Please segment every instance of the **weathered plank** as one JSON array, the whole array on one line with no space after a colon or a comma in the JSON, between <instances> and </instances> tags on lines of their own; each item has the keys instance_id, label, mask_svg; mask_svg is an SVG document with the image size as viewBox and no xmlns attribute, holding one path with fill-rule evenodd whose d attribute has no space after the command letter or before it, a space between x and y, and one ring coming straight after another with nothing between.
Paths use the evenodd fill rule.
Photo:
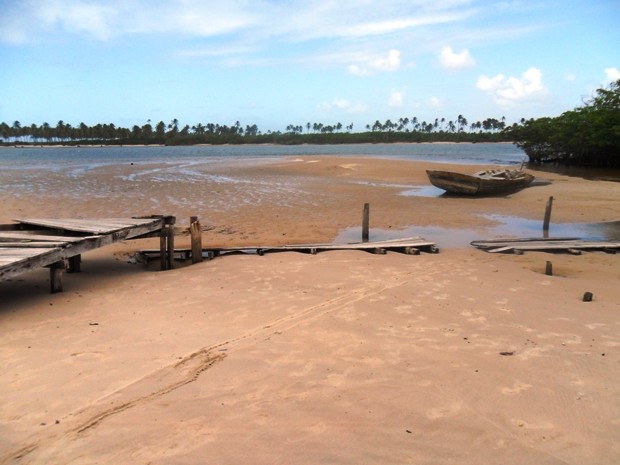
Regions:
<instances>
[{"instance_id":1,"label":"weathered plank","mask_svg":"<svg viewBox=\"0 0 620 465\"><path fill-rule=\"evenodd\" d=\"M436 243L419 237L414 238L398 239L370 242L361 242L345 244L322 243L314 244L296 244L276 246L254 246L232 247L207 247L202 249L202 254L210 258L222 254L238 252L255 253L262 256L267 252L289 251L304 252L314 254L321 251L350 250L361 250L377 254L384 254L387 250L412 255L419 255L420 251L432 253L438 253ZM147 261L157 258L163 260L162 250L146 249L139 252L138 257L139 261ZM192 249L188 248L175 249L175 258L183 260L191 255Z\"/></svg>"},{"instance_id":2,"label":"weathered plank","mask_svg":"<svg viewBox=\"0 0 620 465\"><path fill-rule=\"evenodd\" d=\"M583 250L611 250L620 248L620 241L602 241L561 238L537 239L527 238L525 239L512 239L481 241L473 241L471 245L478 248L492 253L534 251L564 251L576 254Z\"/></svg>"},{"instance_id":3,"label":"weathered plank","mask_svg":"<svg viewBox=\"0 0 620 465\"><path fill-rule=\"evenodd\" d=\"M82 239L82 236L67 236L51 234L44 234L44 232L40 230L30 231L32 230L15 230L13 231L0 231L0 241L4 242L7 241L50 241L67 242L78 241Z\"/></svg>"},{"instance_id":4,"label":"weathered plank","mask_svg":"<svg viewBox=\"0 0 620 465\"><path fill-rule=\"evenodd\" d=\"M120 218L90 219L65 219L29 218L27 219L17 219L16 221L23 224L60 230L92 234L109 234L123 229L144 226L154 223L158 223L163 224L163 219L143 218L136 218L126 219Z\"/></svg>"},{"instance_id":5,"label":"weathered plank","mask_svg":"<svg viewBox=\"0 0 620 465\"><path fill-rule=\"evenodd\" d=\"M38 268L54 265L54 279L61 283L59 264L68 259L73 259L73 271L79 271L79 256L85 252L123 240L149 236L161 230L168 223L168 234L172 234L173 217L158 216L141 218L107 218L94 220L78 219L22 219L18 225L1 225L0 232L0 281ZM55 232L60 230L82 235L60 235ZM33 229L21 230L24 224ZM53 288L63 288L61 284Z\"/></svg>"}]
</instances>

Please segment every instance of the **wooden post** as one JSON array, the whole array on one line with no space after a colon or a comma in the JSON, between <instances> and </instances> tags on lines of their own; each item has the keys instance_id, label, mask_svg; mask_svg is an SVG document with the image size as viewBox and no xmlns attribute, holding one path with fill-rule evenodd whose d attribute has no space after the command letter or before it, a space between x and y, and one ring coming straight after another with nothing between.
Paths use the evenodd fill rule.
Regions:
<instances>
[{"instance_id":1,"label":"wooden post","mask_svg":"<svg viewBox=\"0 0 620 465\"><path fill-rule=\"evenodd\" d=\"M164 223L160 233L160 270L174 269L174 225L177 219L173 216L163 216Z\"/></svg>"},{"instance_id":2,"label":"wooden post","mask_svg":"<svg viewBox=\"0 0 620 465\"><path fill-rule=\"evenodd\" d=\"M364 242L368 242L369 240L369 203L365 203L364 206L363 212L362 229L362 241Z\"/></svg>"},{"instance_id":3,"label":"wooden post","mask_svg":"<svg viewBox=\"0 0 620 465\"><path fill-rule=\"evenodd\" d=\"M167 269L167 235L168 233L166 224L164 225L160 233L160 270L163 271Z\"/></svg>"},{"instance_id":4,"label":"wooden post","mask_svg":"<svg viewBox=\"0 0 620 465\"><path fill-rule=\"evenodd\" d=\"M168 225L167 244L167 269L171 271L174 267L174 230L173 225Z\"/></svg>"},{"instance_id":5,"label":"wooden post","mask_svg":"<svg viewBox=\"0 0 620 465\"><path fill-rule=\"evenodd\" d=\"M545 275L551 276L553 275L552 266L552 262L550 261L548 261L546 262Z\"/></svg>"},{"instance_id":6,"label":"wooden post","mask_svg":"<svg viewBox=\"0 0 620 465\"><path fill-rule=\"evenodd\" d=\"M192 262L193 264L198 263L203 261L202 253L202 244L201 227L197 217L193 216L190 219L190 229Z\"/></svg>"},{"instance_id":7,"label":"wooden post","mask_svg":"<svg viewBox=\"0 0 620 465\"><path fill-rule=\"evenodd\" d=\"M63 292L62 278L63 271L66 267L65 260L61 260L54 263L49 266L50 270L50 289L51 293Z\"/></svg>"},{"instance_id":8,"label":"wooden post","mask_svg":"<svg viewBox=\"0 0 620 465\"><path fill-rule=\"evenodd\" d=\"M549 235L549 227L552 208L553 202L553 196L550 196L547 202L546 206L544 219L543 226L543 235L546 239Z\"/></svg>"},{"instance_id":9,"label":"wooden post","mask_svg":"<svg viewBox=\"0 0 620 465\"><path fill-rule=\"evenodd\" d=\"M70 273L76 273L81 272L81 254L79 254L72 257L69 257L68 261L68 265L67 272Z\"/></svg>"}]
</instances>

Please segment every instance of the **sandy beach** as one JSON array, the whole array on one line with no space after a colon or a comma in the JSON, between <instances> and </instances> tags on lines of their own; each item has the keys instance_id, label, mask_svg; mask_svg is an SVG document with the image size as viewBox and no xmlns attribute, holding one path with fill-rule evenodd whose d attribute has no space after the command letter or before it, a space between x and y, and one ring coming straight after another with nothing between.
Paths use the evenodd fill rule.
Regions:
<instances>
[{"instance_id":1,"label":"sandy beach","mask_svg":"<svg viewBox=\"0 0 620 465\"><path fill-rule=\"evenodd\" d=\"M475 171L491 166L464 166L350 157L293 157L279 160L195 165L180 182L160 164L107 166L80 173L0 172L0 182L16 193L2 200L0 223L35 217L120 217L167 213L177 217L177 247L188 246L188 217L199 216L205 246L246 246L328 242L358 235L364 202L371 205L371 238L419 234L437 243L441 253L412 256L395 253L376 255L358 251L333 251L310 255L298 253L234 254L160 273L130 259L136 250L156 246L157 240L127 241L84 254L81 273L66 275L63 293L49 294L49 271L41 269L0 284L0 464L195 464L199 463L324 464L609 464L620 463L620 256L598 252L576 255L527 252L523 255L486 253L468 245L470 240L498 237L516 220L541 224L547 199L554 196L553 225L620 221L620 183L590 180L528 170L543 182L505 197L463 198L441 196L430 188L425 169ZM553 261L554 276L544 275L546 261ZM594 295L593 302L581 301L586 290Z\"/></svg>"}]
</instances>

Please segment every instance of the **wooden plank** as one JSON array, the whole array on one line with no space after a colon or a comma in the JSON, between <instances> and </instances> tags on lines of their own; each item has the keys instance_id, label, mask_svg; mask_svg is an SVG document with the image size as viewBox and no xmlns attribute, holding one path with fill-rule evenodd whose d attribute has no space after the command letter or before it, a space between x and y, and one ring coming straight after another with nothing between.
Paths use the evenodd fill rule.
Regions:
<instances>
[{"instance_id":1,"label":"wooden plank","mask_svg":"<svg viewBox=\"0 0 620 465\"><path fill-rule=\"evenodd\" d=\"M610 241L563 240L529 240L499 241L486 241L471 242L474 246L492 253L496 253L512 251L543 251L547 250L552 251L564 250L572 253L581 250L604 249L611 249L620 248L620 242Z\"/></svg>"},{"instance_id":2,"label":"wooden plank","mask_svg":"<svg viewBox=\"0 0 620 465\"><path fill-rule=\"evenodd\" d=\"M51 234L44 234L44 232L40 230L35 231L25 230L21 231L17 230L16 231L6 232L0 231L0 241L51 241L68 242L80 240L83 237L57 235Z\"/></svg>"},{"instance_id":3,"label":"wooden plank","mask_svg":"<svg viewBox=\"0 0 620 465\"><path fill-rule=\"evenodd\" d=\"M0 280L8 279L23 273L80 255L85 252L122 240L140 237L152 233L161 229L164 223L164 217L153 218L105 219L103 223L97 220L68 219L60 220L24 220L28 225L73 231L81 230L91 235L84 237L46 235L42 229L35 231L19 231L11 228L1 230L12 236L14 240L27 238L28 242L8 242L0 245ZM105 229L109 232L105 234L92 235L97 228ZM57 240L53 241L49 238L68 240Z\"/></svg>"},{"instance_id":4,"label":"wooden plank","mask_svg":"<svg viewBox=\"0 0 620 465\"><path fill-rule=\"evenodd\" d=\"M8 242L0 241L0 248L41 248L58 247L62 247L68 243L66 242L49 242L43 241L21 242Z\"/></svg>"},{"instance_id":5,"label":"wooden plank","mask_svg":"<svg viewBox=\"0 0 620 465\"><path fill-rule=\"evenodd\" d=\"M18 219L14 221L24 224L41 227L92 234L109 234L123 229L150 225L155 224L160 225L164 223L162 218L148 218L143 219L137 218L128 218L86 219L55 219L35 218L33 219Z\"/></svg>"}]
</instances>

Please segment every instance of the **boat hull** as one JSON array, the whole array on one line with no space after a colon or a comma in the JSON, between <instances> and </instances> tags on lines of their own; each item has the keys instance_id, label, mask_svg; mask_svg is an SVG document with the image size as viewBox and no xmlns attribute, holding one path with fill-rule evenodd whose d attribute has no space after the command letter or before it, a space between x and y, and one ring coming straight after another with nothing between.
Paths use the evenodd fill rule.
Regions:
<instances>
[{"instance_id":1,"label":"boat hull","mask_svg":"<svg viewBox=\"0 0 620 465\"><path fill-rule=\"evenodd\" d=\"M534 180L534 176L527 173L522 173L522 175L514 179L501 179L483 178L478 176L446 171L434 170L427 170L427 174L431 184L450 193L462 195L490 195L499 194L517 191L525 187Z\"/></svg>"}]
</instances>

